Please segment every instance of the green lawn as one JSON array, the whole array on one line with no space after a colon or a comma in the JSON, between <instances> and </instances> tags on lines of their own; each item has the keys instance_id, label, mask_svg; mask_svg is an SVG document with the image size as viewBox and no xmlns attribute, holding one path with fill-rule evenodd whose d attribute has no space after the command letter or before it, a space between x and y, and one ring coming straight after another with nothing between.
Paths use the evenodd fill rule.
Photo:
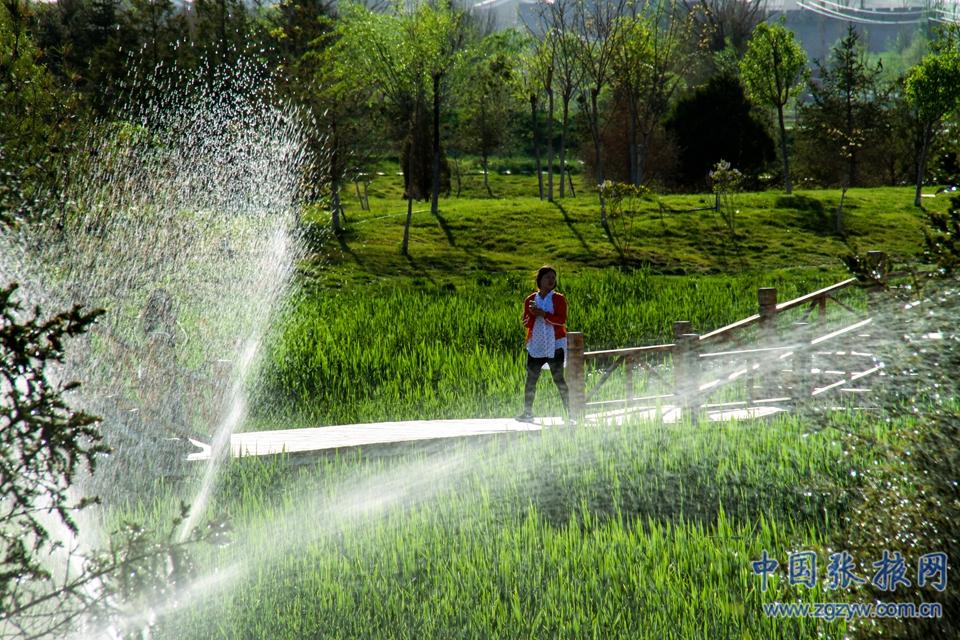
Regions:
<instances>
[{"instance_id":1,"label":"green lawn","mask_svg":"<svg viewBox=\"0 0 960 640\"><path fill-rule=\"evenodd\" d=\"M542 638L796 638L843 637L847 622L767 618L761 609L764 602L835 601L849 596L787 585L781 576L764 593L749 564L765 550L785 564L788 551L813 550L825 557L850 488L860 483L848 470L869 463L866 450L845 459L838 435L845 428L876 428L850 419L823 430L789 417L768 423L733 423L711 426L634 424L621 428L559 431L434 446L331 457L308 469L251 461L233 464L212 504L235 523L231 544L207 560L212 566L237 566L238 575L168 620L157 637L180 638Z\"/></svg>"},{"instance_id":2,"label":"green lawn","mask_svg":"<svg viewBox=\"0 0 960 640\"><path fill-rule=\"evenodd\" d=\"M397 276L438 285L502 273L529 273L548 261L567 274L612 267L648 267L661 274L727 273L796 267L839 267L839 256L879 248L898 260L916 257L923 243L924 213L913 207L911 188L850 189L844 203L844 236L833 233L833 217L841 194L836 190L796 191L791 197L775 191L736 195L737 233L734 242L713 206L713 194L652 196L624 207L635 211L611 219L611 235L601 225L596 196L580 190L577 197L549 202L516 194L536 189L529 178L502 176L510 194L502 198L451 197L440 200L440 214L431 215L429 203L415 202L409 256L399 254L407 203L396 196L396 176L385 176L372 182L385 181L382 197L370 197L370 211L362 211L349 189L345 201L347 232L340 238L317 233L308 269L312 281L327 286L349 286ZM924 200L929 210L946 211L950 199L942 195ZM304 217L323 227L329 223L329 213L313 208ZM371 187L371 195L382 191Z\"/></svg>"},{"instance_id":3,"label":"green lawn","mask_svg":"<svg viewBox=\"0 0 960 640\"><path fill-rule=\"evenodd\" d=\"M862 527L864 472L883 468L917 425L864 413L817 411L762 421L704 425L635 423L457 442L374 447L295 467L284 460L245 460L228 464L209 511L232 522L234 543L200 557L201 573L219 571L227 577L183 598L174 615L162 615L154 635L167 638L843 638L863 627L845 622L765 617L762 603L870 601L873 593L808 591L775 578L765 593L749 567L765 549L783 565L790 551L815 550L821 563ZM503 199L465 198L444 199L437 218L422 203L415 214L409 258L398 254L404 208L394 176L374 180L370 212L347 200L348 232L340 238L317 231L326 223L320 210L307 211L312 250L300 267L294 292L266 342L246 428L309 426L375 420L509 415L518 410L523 371L520 300L532 287L532 272L545 261L555 264L571 304L570 328L584 332L589 349L655 343L669 338L673 320L690 320L701 333L756 312L756 287L775 286L784 300L847 277L839 258L852 250L883 249L899 260L914 259L922 250L923 214L912 208L909 188L850 191L843 238L828 230L839 192L763 193L739 196L738 237L731 241L716 211L676 213L712 202L712 196L678 195L643 201L626 234L609 238L588 195L553 205L520 194L531 179L497 175L492 184ZM161 496L156 503L135 507L128 513L145 520L168 509L174 499ZM537 412L557 413L556 393L543 382ZM942 196L927 204L946 210Z\"/></svg>"}]
</instances>

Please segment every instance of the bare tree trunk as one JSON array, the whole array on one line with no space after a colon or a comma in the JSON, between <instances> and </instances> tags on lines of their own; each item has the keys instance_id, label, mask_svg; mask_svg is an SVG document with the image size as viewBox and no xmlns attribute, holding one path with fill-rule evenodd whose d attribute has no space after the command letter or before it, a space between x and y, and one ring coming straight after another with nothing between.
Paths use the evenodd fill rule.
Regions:
<instances>
[{"instance_id":1,"label":"bare tree trunk","mask_svg":"<svg viewBox=\"0 0 960 640\"><path fill-rule=\"evenodd\" d=\"M440 147L440 85L441 77L438 73L433 76L433 159L432 174L431 197L431 212L434 216L438 214L438 203L440 184L441 150Z\"/></svg>"},{"instance_id":2,"label":"bare tree trunk","mask_svg":"<svg viewBox=\"0 0 960 640\"><path fill-rule=\"evenodd\" d=\"M548 89L548 111L547 134L547 151L548 175L547 200L551 202L554 200L554 173L553 164L554 160L553 153L553 130L554 108L554 95L552 89Z\"/></svg>"},{"instance_id":3,"label":"bare tree trunk","mask_svg":"<svg viewBox=\"0 0 960 640\"><path fill-rule=\"evenodd\" d=\"M922 186L924 181L929 145L929 141L931 138L931 127L925 126L916 164L916 179L914 205L916 207L921 207L922 199Z\"/></svg>"},{"instance_id":4,"label":"bare tree trunk","mask_svg":"<svg viewBox=\"0 0 960 640\"><path fill-rule=\"evenodd\" d=\"M331 225L334 233L339 235L342 231L340 199L340 183L339 156L337 145L337 131L336 120L331 122L330 131L330 140L332 144L329 166L330 172L331 194Z\"/></svg>"},{"instance_id":5,"label":"bare tree trunk","mask_svg":"<svg viewBox=\"0 0 960 640\"><path fill-rule=\"evenodd\" d=\"M598 185L602 185L605 179L602 152L602 142L599 127L598 96L599 91L591 90L591 101L592 113L590 114L591 120L591 125L595 150L595 163L596 181ZM606 229L608 223L604 197L602 190L598 188L598 194L600 203L601 223Z\"/></svg>"},{"instance_id":6,"label":"bare tree trunk","mask_svg":"<svg viewBox=\"0 0 960 640\"><path fill-rule=\"evenodd\" d=\"M342 227L340 217L341 210L340 195L340 188L339 181L335 177L331 182L331 208L332 226L334 233L339 235L342 231Z\"/></svg>"},{"instance_id":7,"label":"bare tree trunk","mask_svg":"<svg viewBox=\"0 0 960 640\"><path fill-rule=\"evenodd\" d=\"M561 132L559 158L560 182L560 187L559 194L561 199L565 197L565 187L564 178L566 174L566 163L565 159L567 130L568 126L569 97L565 96L563 98L562 113Z\"/></svg>"},{"instance_id":8,"label":"bare tree trunk","mask_svg":"<svg viewBox=\"0 0 960 640\"><path fill-rule=\"evenodd\" d=\"M637 130L637 110L634 99L629 98L628 121L628 147L629 163L630 183L635 186L639 186L638 146L637 139L638 135Z\"/></svg>"},{"instance_id":9,"label":"bare tree trunk","mask_svg":"<svg viewBox=\"0 0 960 640\"><path fill-rule=\"evenodd\" d=\"M784 179L784 188L786 194L792 194L792 185L789 167L789 161L787 147L785 124L782 106L778 106L778 119L780 134L780 144L783 163Z\"/></svg>"},{"instance_id":10,"label":"bare tree trunk","mask_svg":"<svg viewBox=\"0 0 960 640\"><path fill-rule=\"evenodd\" d=\"M408 251L409 241L409 234L412 216L412 206L413 198L408 196L407 201L407 210L405 222L401 247L401 254L405 256L409 255Z\"/></svg>"},{"instance_id":11,"label":"bare tree trunk","mask_svg":"<svg viewBox=\"0 0 960 640\"><path fill-rule=\"evenodd\" d=\"M536 95L531 94L530 99L534 149L536 164L536 170L538 181L538 193L541 200L544 198L544 189L541 162L541 152L539 143L538 108L538 103Z\"/></svg>"},{"instance_id":12,"label":"bare tree trunk","mask_svg":"<svg viewBox=\"0 0 960 640\"><path fill-rule=\"evenodd\" d=\"M460 160L461 159L457 158L454 160L456 173L455 173L457 185L456 190L456 197L461 197L462 184L461 177L461 171Z\"/></svg>"},{"instance_id":13,"label":"bare tree trunk","mask_svg":"<svg viewBox=\"0 0 960 640\"><path fill-rule=\"evenodd\" d=\"M841 197L835 214L834 229L838 235L843 234L843 209L845 197L848 190L848 185L844 184L842 187Z\"/></svg>"},{"instance_id":14,"label":"bare tree trunk","mask_svg":"<svg viewBox=\"0 0 960 640\"><path fill-rule=\"evenodd\" d=\"M483 182L485 188L487 192L489 197L493 197L492 191L489 185L488 176L488 158L485 152L482 156Z\"/></svg>"}]
</instances>

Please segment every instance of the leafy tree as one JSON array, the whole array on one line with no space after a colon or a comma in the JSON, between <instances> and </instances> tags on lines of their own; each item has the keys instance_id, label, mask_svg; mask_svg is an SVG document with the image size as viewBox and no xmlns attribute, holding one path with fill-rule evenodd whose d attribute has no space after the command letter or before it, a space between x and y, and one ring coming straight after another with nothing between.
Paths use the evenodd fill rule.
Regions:
<instances>
[{"instance_id":1,"label":"leafy tree","mask_svg":"<svg viewBox=\"0 0 960 640\"><path fill-rule=\"evenodd\" d=\"M532 38L528 42L528 47L519 52L514 85L519 98L530 106L530 129L531 133L538 187L538 196L541 200L545 198L546 194L543 181L540 115L542 107L542 99L546 92L544 81L547 75L544 65L551 65L551 60L545 56L546 48Z\"/></svg>"},{"instance_id":2,"label":"leafy tree","mask_svg":"<svg viewBox=\"0 0 960 640\"><path fill-rule=\"evenodd\" d=\"M523 102L529 104L530 110L530 128L535 165L535 172L537 177L538 197L542 200L546 195L543 182L540 116L545 89L543 85L544 73L542 67L545 61L543 55L544 51L534 38L529 38L528 46L519 52L514 79L514 87L518 98Z\"/></svg>"},{"instance_id":3,"label":"leafy tree","mask_svg":"<svg viewBox=\"0 0 960 640\"><path fill-rule=\"evenodd\" d=\"M336 27L336 42L331 52L339 66L338 75L349 82L364 83L372 89L370 103L378 102L382 104L387 117L394 127L394 138L401 141L401 165L404 169L404 198L408 200L407 212L401 244L401 253L408 253L413 200L426 197L422 182L414 176L414 167L421 167L430 159L413 156L424 151L423 141L427 135L426 103L428 88L425 62L415 46L416 32L413 20L401 13L374 13L358 5L341 6L341 18Z\"/></svg>"},{"instance_id":4,"label":"leafy tree","mask_svg":"<svg viewBox=\"0 0 960 640\"><path fill-rule=\"evenodd\" d=\"M112 532L104 548L87 550L68 540L79 533L76 513L97 503L94 497L77 497L78 480L84 472L94 473L98 455L107 452L99 426L99 419L70 407L64 395L80 386L77 382L59 383L49 368L63 364L67 342L90 330L102 311L84 311L79 307L45 318L38 308L27 314L16 298L17 284L0 287L0 506L0 638L69 637L80 623L112 622L117 630L139 637L146 605L163 605L173 591L197 569L191 552L198 541L225 543L223 522L192 530L182 541L174 537L187 511L185 504L167 532L128 521ZM59 555L68 570L54 574L48 559Z\"/></svg>"},{"instance_id":5,"label":"leafy tree","mask_svg":"<svg viewBox=\"0 0 960 640\"><path fill-rule=\"evenodd\" d=\"M620 45L621 31L624 23L621 19L627 12L629 0L614 0L610 2L588 2L584 0L577 0L573 21L579 41L576 50L579 64L583 71L580 99L581 111L586 119L594 149L593 167L595 183L601 186L605 181L603 139L602 135L604 112L601 96L609 87L614 71L614 63L617 50ZM608 228L606 207L602 190L598 190L600 202L601 224Z\"/></svg>"},{"instance_id":6,"label":"leafy tree","mask_svg":"<svg viewBox=\"0 0 960 640\"><path fill-rule=\"evenodd\" d=\"M342 217L341 191L347 181L363 172L368 162L379 149L378 139L383 135L379 110L371 104L371 93L366 85L356 82L351 73L345 76L343 66L336 64L332 48L322 43L328 38L321 38L314 42L316 47L294 63L297 76L309 73L309 84L303 83L304 96L297 101L306 107L308 140L315 150L316 164L312 178L316 185L329 186L329 202L333 231L338 234L343 230Z\"/></svg>"},{"instance_id":7,"label":"leafy tree","mask_svg":"<svg viewBox=\"0 0 960 640\"><path fill-rule=\"evenodd\" d=\"M461 88L458 92L463 106L461 113L461 128L467 147L480 155L484 187L489 195L493 197L488 178L488 160L505 142L510 129L511 116L515 111L511 89L517 52L520 44L508 32L487 36L469 59L461 79Z\"/></svg>"},{"instance_id":8,"label":"leafy tree","mask_svg":"<svg viewBox=\"0 0 960 640\"><path fill-rule=\"evenodd\" d=\"M570 128L570 106L576 92L582 83L583 69L579 62L578 54L579 42L573 19L575 15L575 0L556 0L552 2L540 3L540 20L551 36L543 41L551 48L551 58L553 62L553 75L550 93L559 95L561 110L558 158L560 178L559 195L562 199L566 195L565 178L567 174L566 159Z\"/></svg>"},{"instance_id":9,"label":"leafy tree","mask_svg":"<svg viewBox=\"0 0 960 640\"><path fill-rule=\"evenodd\" d=\"M687 48L691 24L689 16L679 11L675 2L655 2L645 6L643 11L620 17L620 36L615 50L611 83L616 101L627 104L627 141L630 183L637 187L647 179L647 159L654 136L669 108L670 103L682 85L682 72L690 63L695 54Z\"/></svg>"},{"instance_id":10,"label":"leafy tree","mask_svg":"<svg viewBox=\"0 0 960 640\"><path fill-rule=\"evenodd\" d=\"M30 5L22 0L5 0L0 5L0 203L7 212L12 210L53 184L61 161L78 125L76 115L80 110L73 96L60 88L55 78L42 63L40 54L28 29L32 17Z\"/></svg>"},{"instance_id":11,"label":"leafy tree","mask_svg":"<svg viewBox=\"0 0 960 640\"><path fill-rule=\"evenodd\" d=\"M20 319L21 306L14 298L16 284L0 289L0 502L0 597L0 622L20 626L19 616L44 595L30 588L53 578L41 561L55 551L60 542L51 534L45 515L50 514L73 534L78 531L72 514L91 504L90 500L74 500L69 492L82 468L93 470L97 454L106 451L94 417L71 409L64 401L63 394L76 387L77 383L58 384L49 378L46 369L49 363L63 362L65 340L87 331L100 312L82 312L78 307L44 320L37 311L25 320Z\"/></svg>"},{"instance_id":12,"label":"leafy tree","mask_svg":"<svg viewBox=\"0 0 960 640\"><path fill-rule=\"evenodd\" d=\"M438 201L445 162L441 146L441 119L444 105L448 100L452 72L470 44L479 24L470 20L466 12L454 6L451 0L438 0L433 2L421 2L407 18L411 23L412 41L407 44L414 47L423 64L430 83L430 93L432 105L432 116L430 120L432 137L431 195L431 211L435 216L438 212Z\"/></svg>"},{"instance_id":13,"label":"leafy tree","mask_svg":"<svg viewBox=\"0 0 960 640\"><path fill-rule=\"evenodd\" d=\"M369 84L382 101L390 119L398 128L396 138L402 140L401 163L404 168L405 194L408 204L401 251L407 253L413 199L431 198L433 212L437 212L439 192L443 183L449 180L440 143L442 109L447 100L452 71L467 45L473 24L463 12L446 2L435 5L419 3L410 11L397 10L390 13L375 13L356 5L346 5L341 8L342 19L337 24L336 63L350 68L353 78ZM420 178L423 166L429 167L429 181L426 191Z\"/></svg>"},{"instance_id":14,"label":"leafy tree","mask_svg":"<svg viewBox=\"0 0 960 640\"><path fill-rule=\"evenodd\" d=\"M270 36L276 52L277 77L282 96L299 106L307 141L313 151L313 163L308 180L313 191L312 200L326 199L330 209L333 232L343 232L341 190L352 172L356 178L377 147L375 140L380 133L377 109L369 105L371 91L366 84L357 82L353 70L346 64L338 64L335 44L340 35L336 32L335 10L332 4L323 0L286 0L277 5L270 16Z\"/></svg>"},{"instance_id":15,"label":"leafy tree","mask_svg":"<svg viewBox=\"0 0 960 640\"><path fill-rule=\"evenodd\" d=\"M546 143L547 178L546 199L552 202L554 197L554 134L553 129L555 117L555 77L556 73L558 48L556 41L558 34L550 30L536 45L534 54L532 71L537 77L537 83L542 89L547 98L546 127L545 143ZM538 173L540 172L539 161L538 157Z\"/></svg>"},{"instance_id":16,"label":"leafy tree","mask_svg":"<svg viewBox=\"0 0 960 640\"><path fill-rule=\"evenodd\" d=\"M699 188L706 185L708 173L720 161L726 159L744 172L756 174L771 160L775 158L774 143L763 124L753 113L738 79L728 75L720 75L713 78L705 85L679 101L666 124L667 129L672 133L680 149L680 181L682 185Z\"/></svg>"},{"instance_id":17,"label":"leafy tree","mask_svg":"<svg viewBox=\"0 0 960 640\"><path fill-rule=\"evenodd\" d=\"M258 55L262 45L269 40L269 26L259 21L242 0L195 0L192 4L192 37L194 44L192 48L199 56L198 64L205 65L211 82L224 69L231 69L244 57ZM141 0L149 4L154 0ZM167 3L173 0L160 0Z\"/></svg>"},{"instance_id":18,"label":"leafy tree","mask_svg":"<svg viewBox=\"0 0 960 640\"><path fill-rule=\"evenodd\" d=\"M910 70L905 81L905 94L910 105L914 110L919 129L918 150L916 158L916 180L914 206L921 207L921 190L931 149L937 137L941 133L946 118L960 107L960 40L960 32L955 28L944 32L939 39L931 43L932 52L924 57L921 62Z\"/></svg>"},{"instance_id":19,"label":"leafy tree","mask_svg":"<svg viewBox=\"0 0 960 640\"><path fill-rule=\"evenodd\" d=\"M807 59L804 51L791 31L787 29L782 22L774 24L764 23L759 24L748 44L746 52L740 64L741 78L750 98L760 105L774 108L777 113L785 192L789 194L792 190L784 110L790 99L800 87L805 75Z\"/></svg>"},{"instance_id":20,"label":"leafy tree","mask_svg":"<svg viewBox=\"0 0 960 640\"><path fill-rule=\"evenodd\" d=\"M812 156L808 164L821 167L823 177L829 174L842 176L841 181L847 187L858 185L862 181L860 167L864 155L868 152L871 141L880 142L886 114L888 88L881 80L882 68L879 63L868 64L866 50L854 26L849 24L847 33L832 50L828 64L815 62L816 72L809 83L811 101L799 108L798 146ZM830 150L834 150L834 158L829 158Z\"/></svg>"}]
</instances>

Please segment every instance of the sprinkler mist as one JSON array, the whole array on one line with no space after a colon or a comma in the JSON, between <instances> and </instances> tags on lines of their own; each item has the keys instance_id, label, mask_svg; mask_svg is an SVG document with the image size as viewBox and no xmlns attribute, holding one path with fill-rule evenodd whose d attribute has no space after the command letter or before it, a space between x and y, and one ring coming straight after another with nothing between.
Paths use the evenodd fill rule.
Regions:
<instances>
[{"instance_id":1,"label":"sprinkler mist","mask_svg":"<svg viewBox=\"0 0 960 640\"><path fill-rule=\"evenodd\" d=\"M58 379L82 381L67 397L72 406L102 418L101 430L112 452L98 461L97 472L84 480L83 493L100 496L109 506L148 497L163 478L174 477L190 510L177 537L185 541L199 520L229 449L230 434L244 422L246 386L266 329L285 299L291 273L300 251L295 233L304 173L311 160L299 114L273 94L270 76L257 63L241 60L229 70L201 69L174 85L158 77L129 79L130 101L111 122L98 125L70 161L57 186L30 206L17 230L0 233L0 282L17 281L25 309L40 305L46 312L78 305L106 310L92 331L69 345L67 362L54 374ZM214 443L212 458L194 482L195 467L185 462L193 438ZM91 548L104 537L84 517L83 540L64 540L69 548Z\"/></svg>"}]
</instances>

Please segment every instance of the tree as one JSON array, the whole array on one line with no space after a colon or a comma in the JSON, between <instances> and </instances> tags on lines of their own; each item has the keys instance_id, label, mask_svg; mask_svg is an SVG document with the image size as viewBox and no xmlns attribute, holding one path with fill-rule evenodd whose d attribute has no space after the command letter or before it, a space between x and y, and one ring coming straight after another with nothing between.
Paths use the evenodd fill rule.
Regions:
<instances>
[{"instance_id":1,"label":"tree","mask_svg":"<svg viewBox=\"0 0 960 640\"><path fill-rule=\"evenodd\" d=\"M840 175L842 184L848 187L857 185L860 181L860 165L870 140L880 140L880 132L884 125L888 91L880 79L882 66L868 64L866 50L857 31L849 24L847 33L832 50L828 64L815 62L816 72L808 85L812 101L799 108L798 145L813 156L810 163L822 167L825 174ZM837 149L833 158L828 157L827 149Z\"/></svg>"},{"instance_id":2,"label":"tree","mask_svg":"<svg viewBox=\"0 0 960 640\"><path fill-rule=\"evenodd\" d=\"M646 162L654 136L664 117L675 94L682 84L682 72L689 64L694 54L687 49L691 24L688 17L677 10L677 6L670 2L655 2L645 6L642 12L620 17L620 35L614 52L611 84L617 101L627 105L627 142L630 183L637 187L647 179Z\"/></svg>"},{"instance_id":3,"label":"tree","mask_svg":"<svg viewBox=\"0 0 960 640\"><path fill-rule=\"evenodd\" d=\"M698 47L712 53L717 53L730 46L740 57L746 51L748 41L757 26L766 20L768 12L766 0L681 0L694 26L693 33L696 38Z\"/></svg>"},{"instance_id":4,"label":"tree","mask_svg":"<svg viewBox=\"0 0 960 640\"><path fill-rule=\"evenodd\" d=\"M728 75L719 75L678 102L666 125L676 140L680 149L680 182L685 186L700 188L706 185L708 173L720 161L725 159L747 173L758 173L767 162L775 157L774 144L763 123L754 116L738 79Z\"/></svg>"},{"instance_id":5,"label":"tree","mask_svg":"<svg viewBox=\"0 0 960 640\"><path fill-rule=\"evenodd\" d=\"M36 586L53 579L42 561L54 552L60 542L51 533L44 514L50 514L72 533L78 532L72 514L91 504L91 500L72 500L69 491L82 467L93 470L97 454L106 452L95 417L71 409L64 401L63 394L76 387L78 383L57 384L48 377L46 367L51 363L63 361L65 341L87 331L101 312L82 312L78 307L44 320L37 309L26 321L18 319L22 308L14 297L17 284L0 289L0 505L0 608L0 621L20 625L17 617L44 596L44 590ZM79 595L65 594L66 606L75 605ZM34 624L25 619L24 625Z\"/></svg>"},{"instance_id":6,"label":"tree","mask_svg":"<svg viewBox=\"0 0 960 640\"><path fill-rule=\"evenodd\" d=\"M221 76L228 78L222 71L234 68L241 59L257 51L268 38L242 0L195 0L191 6L193 13L193 32L194 48L200 55L200 62L206 67L210 84ZM149 4L154 0L140 0ZM164 3L172 0L159 0Z\"/></svg>"},{"instance_id":7,"label":"tree","mask_svg":"<svg viewBox=\"0 0 960 640\"><path fill-rule=\"evenodd\" d=\"M782 22L774 24L764 23L759 24L748 44L746 53L740 63L741 77L749 97L759 105L776 108L784 176L784 189L787 194L792 193L786 128L784 118L784 108L801 85L805 75L807 59L804 51L791 31L787 29Z\"/></svg>"},{"instance_id":8,"label":"tree","mask_svg":"<svg viewBox=\"0 0 960 640\"><path fill-rule=\"evenodd\" d=\"M921 191L931 148L937 136L941 133L946 117L960 107L960 50L958 46L960 34L956 28L944 32L938 40L931 44L932 52L924 57L921 62L910 70L905 81L905 93L909 104L914 109L919 128L919 146L916 158L916 178L914 206L921 207Z\"/></svg>"},{"instance_id":9,"label":"tree","mask_svg":"<svg viewBox=\"0 0 960 640\"><path fill-rule=\"evenodd\" d=\"M462 102L461 131L467 147L480 155L484 186L489 196L493 197L488 178L488 158L503 145L509 132L511 116L514 112L513 95L511 91L515 60L520 44L507 32L487 36L473 52L469 59L461 79L461 87L458 93Z\"/></svg>"},{"instance_id":10,"label":"tree","mask_svg":"<svg viewBox=\"0 0 960 640\"><path fill-rule=\"evenodd\" d=\"M547 97L546 130L545 138L547 157L547 182L546 197L548 201L552 202L554 197L554 151L553 142L554 136L553 127L554 123L555 103L554 81L556 68L557 45L556 40L559 35L551 31L546 34L536 45L533 59L534 63L532 70L537 77L537 82ZM538 158L538 172L540 171Z\"/></svg>"},{"instance_id":11,"label":"tree","mask_svg":"<svg viewBox=\"0 0 960 640\"><path fill-rule=\"evenodd\" d=\"M413 23L411 46L415 46L430 80L432 103L432 166L431 189L431 212L437 216L443 159L441 144L441 114L450 87L450 72L456 66L472 38L474 24L469 20L466 12L455 7L451 0L436 0L420 3L409 18Z\"/></svg>"},{"instance_id":12,"label":"tree","mask_svg":"<svg viewBox=\"0 0 960 640\"><path fill-rule=\"evenodd\" d=\"M520 53L515 76L515 86L520 99L528 103L530 107L531 123L530 127L534 154L538 188L538 197L542 200L545 196L542 167L542 158L540 142L541 138L539 119L541 107L541 100L544 90L542 81L544 76L540 69L544 61L540 55L543 51L538 48L536 41L531 41L530 46Z\"/></svg>"},{"instance_id":13,"label":"tree","mask_svg":"<svg viewBox=\"0 0 960 640\"><path fill-rule=\"evenodd\" d=\"M415 156L423 152L426 129L427 70L424 60L415 44L417 34L413 20L406 14L372 12L361 6L351 4L341 6L341 20L337 23L336 34L337 39L332 52L341 68L339 75L351 82L368 84L372 90L368 104L381 103L389 120L394 126L394 138L400 141L400 158L404 176L404 197L407 201L407 212L401 244L401 253L408 254L413 199L425 198L422 182L416 178L414 168L422 167L426 159Z\"/></svg>"},{"instance_id":14,"label":"tree","mask_svg":"<svg viewBox=\"0 0 960 640\"><path fill-rule=\"evenodd\" d=\"M290 102L299 106L307 142L313 151L312 162L307 179L312 192L312 199L326 199L331 213L331 225L335 234L343 232L341 192L351 173L358 174L377 148L376 139L381 136L379 110L371 106L371 90L367 84L356 82L353 69L347 64L340 64L335 45L339 36L336 27L334 6L324 0L286 0L277 5L270 18L272 27L270 32L277 54L278 78L281 92Z\"/></svg>"},{"instance_id":15,"label":"tree","mask_svg":"<svg viewBox=\"0 0 960 640\"><path fill-rule=\"evenodd\" d=\"M556 80L561 102L561 129L559 155L560 188L559 193L561 198L565 197L566 156L570 121L570 105L575 92L582 80L583 72L576 55L577 39L568 22L567 0L559 0L545 5L551 8L552 28L556 35L550 42L555 46Z\"/></svg>"},{"instance_id":16,"label":"tree","mask_svg":"<svg viewBox=\"0 0 960 640\"><path fill-rule=\"evenodd\" d=\"M86 550L65 538L79 535L76 513L99 502L94 497L77 497L79 477L85 472L94 473L98 456L109 451L99 427L99 419L69 406L64 395L80 386L77 382L58 383L49 371L50 365L63 365L67 342L89 331L103 311L85 311L78 307L45 318L37 307L28 315L16 298L17 284L0 287L0 506L0 638L70 637L80 623L112 618L118 632L135 634L145 603L161 607L181 581L186 581L196 567L191 551L199 540L224 543L222 522L192 531L182 542L173 537L187 511L185 504L169 531L163 532L130 521L111 533L105 548ZM59 554L68 570L53 574L49 558ZM132 619L132 624L115 618Z\"/></svg>"},{"instance_id":17,"label":"tree","mask_svg":"<svg viewBox=\"0 0 960 640\"><path fill-rule=\"evenodd\" d=\"M310 179L329 191L328 197L333 231L338 234L343 231L342 218L341 190L352 174L356 179L376 152L380 150L377 140L383 137L381 111L371 105L371 93L368 86L354 81L353 74L335 61L332 47L326 44L332 37L317 38L313 48L293 64L297 76L304 76L302 94L297 103L304 106L309 144L314 148L314 160L316 164Z\"/></svg>"},{"instance_id":18,"label":"tree","mask_svg":"<svg viewBox=\"0 0 960 640\"><path fill-rule=\"evenodd\" d=\"M55 78L42 63L40 51L35 45L28 28L32 19L31 6L21 0L4 0L0 5L0 204L7 210L17 207L54 183L60 163L74 137L78 113L82 111L72 94L61 89Z\"/></svg>"},{"instance_id":19,"label":"tree","mask_svg":"<svg viewBox=\"0 0 960 640\"><path fill-rule=\"evenodd\" d=\"M439 192L444 181L450 178L445 166L441 144L441 121L453 70L466 47L474 25L464 13L446 2L435 5L420 2L408 12L399 7L392 13L375 13L357 5L343 5L337 28L338 39L335 52L338 63L350 68L352 77L369 84L382 101L392 122L399 127L396 138L402 141L401 163L418 172L424 160L417 155L430 148L430 181L427 193L421 192L419 180L405 171L405 198L409 201L401 252L407 253L413 199L431 197L433 213L437 213ZM424 135L428 136L426 146L423 142Z\"/></svg>"},{"instance_id":20,"label":"tree","mask_svg":"<svg viewBox=\"0 0 960 640\"><path fill-rule=\"evenodd\" d=\"M603 184L605 180L602 130L603 110L600 96L611 81L614 61L623 24L620 18L625 15L629 0L613 0L609 2L588 2L584 0L577 0L574 16L574 22L579 40L577 51L579 64L583 70L583 83L581 87L581 107L587 121L594 148L594 176L596 184ZM598 190L602 226L607 227L607 213L602 191Z\"/></svg>"}]
</instances>

